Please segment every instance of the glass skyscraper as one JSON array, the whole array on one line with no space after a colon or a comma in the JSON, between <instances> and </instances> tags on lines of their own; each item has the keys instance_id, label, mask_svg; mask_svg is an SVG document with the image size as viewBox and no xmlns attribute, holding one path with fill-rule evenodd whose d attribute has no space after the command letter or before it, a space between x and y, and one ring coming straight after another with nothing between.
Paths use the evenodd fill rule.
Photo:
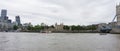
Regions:
<instances>
[{"instance_id":1,"label":"glass skyscraper","mask_svg":"<svg viewBox=\"0 0 120 51\"><path fill-rule=\"evenodd\" d=\"M16 22L19 24L17 25L21 25L20 16L16 16Z\"/></svg>"},{"instance_id":2,"label":"glass skyscraper","mask_svg":"<svg viewBox=\"0 0 120 51\"><path fill-rule=\"evenodd\" d=\"M3 20L6 16L7 18L7 10L3 9L1 11L1 16Z\"/></svg>"}]
</instances>

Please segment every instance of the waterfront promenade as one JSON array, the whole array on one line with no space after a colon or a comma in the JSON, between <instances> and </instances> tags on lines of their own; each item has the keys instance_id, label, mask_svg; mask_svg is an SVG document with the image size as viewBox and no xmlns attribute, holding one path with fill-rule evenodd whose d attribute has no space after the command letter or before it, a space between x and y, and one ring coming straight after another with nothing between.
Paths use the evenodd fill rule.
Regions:
<instances>
[{"instance_id":1,"label":"waterfront promenade","mask_svg":"<svg viewBox=\"0 0 120 51\"><path fill-rule=\"evenodd\" d=\"M71 33L48 33L50 34L44 33L11 33L13 32L9 33L11 32L5 33L7 32L1 32L0 35L0 51L120 51L120 34L111 34L101 35L98 33L73 33L75 34Z\"/></svg>"}]
</instances>

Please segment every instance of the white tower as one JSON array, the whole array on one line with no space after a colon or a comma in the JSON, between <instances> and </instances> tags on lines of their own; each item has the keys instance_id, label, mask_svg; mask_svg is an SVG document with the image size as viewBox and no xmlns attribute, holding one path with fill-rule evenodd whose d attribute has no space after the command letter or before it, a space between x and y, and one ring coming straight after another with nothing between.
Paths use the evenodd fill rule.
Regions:
<instances>
[{"instance_id":1,"label":"white tower","mask_svg":"<svg viewBox=\"0 0 120 51\"><path fill-rule=\"evenodd\" d=\"M116 11L117 21L117 25L120 26L120 4L116 6Z\"/></svg>"}]
</instances>

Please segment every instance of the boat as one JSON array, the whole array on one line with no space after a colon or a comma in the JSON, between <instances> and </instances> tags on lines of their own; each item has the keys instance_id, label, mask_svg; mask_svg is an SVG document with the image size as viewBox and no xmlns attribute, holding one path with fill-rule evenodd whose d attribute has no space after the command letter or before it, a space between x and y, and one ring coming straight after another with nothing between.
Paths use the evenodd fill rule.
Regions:
<instances>
[{"instance_id":1,"label":"boat","mask_svg":"<svg viewBox=\"0 0 120 51\"><path fill-rule=\"evenodd\" d=\"M100 28L100 32L104 33L108 33L113 29L109 26L103 26Z\"/></svg>"},{"instance_id":2,"label":"boat","mask_svg":"<svg viewBox=\"0 0 120 51\"><path fill-rule=\"evenodd\" d=\"M40 31L40 33L52 33L52 31Z\"/></svg>"}]
</instances>

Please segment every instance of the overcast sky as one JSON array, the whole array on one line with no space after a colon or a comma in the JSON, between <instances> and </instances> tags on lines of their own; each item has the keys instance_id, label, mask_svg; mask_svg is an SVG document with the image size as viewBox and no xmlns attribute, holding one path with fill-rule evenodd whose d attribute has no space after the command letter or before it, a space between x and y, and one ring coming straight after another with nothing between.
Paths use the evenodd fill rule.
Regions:
<instances>
[{"instance_id":1,"label":"overcast sky","mask_svg":"<svg viewBox=\"0 0 120 51\"><path fill-rule=\"evenodd\" d=\"M49 25L53 24L57 22L58 23L63 23L69 25L74 25L72 24L79 25L83 25L94 24L101 23L106 22L104 23L111 22L113 18L115 15L116 3L117 5L120 1L120 0L0 0L0 9L6 9L8 10L8 14L9 18L13 20L14 21L16 15L20 15L21 19L22 24L23 23L28 22L30 22L35 25L38 24L42 23L43 22Z\"/></svg>"}]
</instances>

